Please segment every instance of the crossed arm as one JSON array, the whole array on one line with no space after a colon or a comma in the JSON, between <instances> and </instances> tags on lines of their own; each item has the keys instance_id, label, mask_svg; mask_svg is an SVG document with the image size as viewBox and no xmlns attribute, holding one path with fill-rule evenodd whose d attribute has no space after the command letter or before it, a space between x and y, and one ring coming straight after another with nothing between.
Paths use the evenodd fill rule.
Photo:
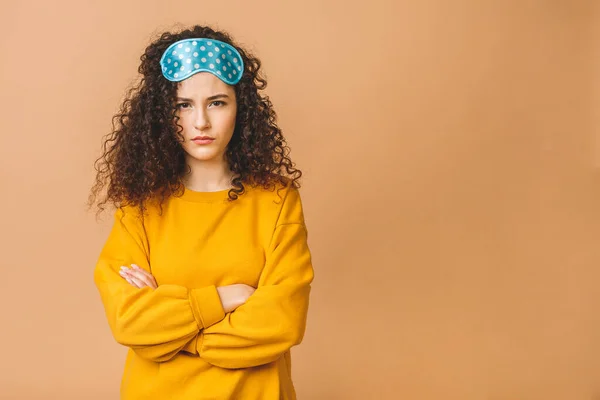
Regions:
<instances>
[{"instance_id":1,"label":"crossed arm","mask_svg":"<svg viewBox=\"0 0 600 400\"><path fill-rule=\"evenodd\" d=\"M232 312L245 302L254 293L255 288L245 284L234 284L215 288L218 294L224 311L226 313ZM146 287L155 289L159 286L151 273L141 268L137 264L132 264L131 267L121 266L119 273L129 284L139 289Z\"/></svg>"},{"instance_id":2,"label":"crossed arm","mask_svg":"<svg viewBox=\"0 0 600 400\"><path fill-rule=\"evenodd\" d=\"M276 226L266 254L266 261L256 289L239 287L235 288L220 287L188 288L176 285L157 285L151 273L144 233L131 209L119 209L115 216L115 223L96 266L94 275L112 333L118 342L131 348L140 356L156 362L168 361L182 351L202 358L213 365L225 368L247 368L275 361L285 352L302 341L305 330L311 283L314 275L307 243L306 229L302 220L297 218L282 219ZM284 200L282 215L298 215L293 212L286 213Z\"/></svg>"}]
</instances>

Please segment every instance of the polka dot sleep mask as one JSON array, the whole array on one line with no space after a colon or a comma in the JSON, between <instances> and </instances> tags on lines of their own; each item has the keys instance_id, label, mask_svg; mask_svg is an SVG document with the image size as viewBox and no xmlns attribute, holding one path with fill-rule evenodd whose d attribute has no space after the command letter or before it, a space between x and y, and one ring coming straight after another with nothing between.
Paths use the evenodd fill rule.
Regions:
<instances>
[{"instance_id":1,"label":"polka dot sleep mask","mask_svg":"<svg viewBox=\"0 0 600 400\"><path fill-rule=\"evenodd\" d=\"M177 82L181 81L199 72L209 72L216 76L229 85L234 85L240 81L242 76L244 66L242 58L239 52L232 46L224 42L212 39L202 38L192 38L175 42L166 49L160 60L161 67L163 76L170 81Z\"/></svg>"}]
</instances>

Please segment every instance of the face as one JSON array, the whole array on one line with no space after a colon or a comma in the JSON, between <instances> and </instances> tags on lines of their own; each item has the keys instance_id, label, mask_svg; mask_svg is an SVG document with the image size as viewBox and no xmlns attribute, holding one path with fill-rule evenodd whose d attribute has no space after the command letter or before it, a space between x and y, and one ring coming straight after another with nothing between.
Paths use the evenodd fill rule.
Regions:
<instances>
[{"instance_id":1,"label":"face","mask_svg":"<svg viewBox=\"0 0 600 400\"><path fill-rule=\"evenodd\" d=\"M178 124L182 126L182 134L184 138L182 146L186 154L186 158L189 164L197 162L225 162L224 154L234 131L237 110L237 106L234 87L225 83L210 72L200 72L178 83L176 105L179 118Z\"/></svg>"}]
</instances>

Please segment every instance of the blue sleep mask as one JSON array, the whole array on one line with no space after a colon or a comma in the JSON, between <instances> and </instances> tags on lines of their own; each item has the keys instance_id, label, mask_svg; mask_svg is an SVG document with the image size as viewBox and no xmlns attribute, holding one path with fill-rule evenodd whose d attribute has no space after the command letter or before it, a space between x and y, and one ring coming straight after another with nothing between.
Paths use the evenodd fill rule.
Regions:
<instances>
[{"instance_id":1,"label":"blue sleep mask","mask_svg":"<svg viewBox=\"0 0 600 400\"><path fill-rule=\"evenodd\" d=\"M170 81L177 82L181 81L191 76L196 73L204 71L211 73L229 85L234 85L240 81L243 73L244 64L240 53L232 46L228 44L217 40L204 38L192 38L178 41L169 46L162 55L160 62L163 76Z\"/></svg>"}]
</instances>

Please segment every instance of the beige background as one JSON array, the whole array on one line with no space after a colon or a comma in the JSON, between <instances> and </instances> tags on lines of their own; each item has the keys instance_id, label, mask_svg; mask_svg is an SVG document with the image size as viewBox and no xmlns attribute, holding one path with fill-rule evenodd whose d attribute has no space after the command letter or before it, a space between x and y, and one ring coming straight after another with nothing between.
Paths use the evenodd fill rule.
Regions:
<instances>
[{"instance_id":1,"label":"beige background","mask_svg":"<svg viewBox=\"0 0 600 400\"><path fill-rule=\"evenodd\" d=\"M600 398L600 224L600 33L597 1L556 0L317 1L100 1L2 2L0 14L0 106L1 262L0 297L0 399L117 399L125 349L112 340L91 273L110 226L110 215L98 223L83 207L94 175L92 165L127 85L136 78L139 56L154 34L181 24L208 23L226 30L261 57L269 83L268 90L297 163L305 172L303 196L316 275L305 342L293 350L293 371L299 399L475 399L579 400Z\"/></svg>"}]
</instances>

